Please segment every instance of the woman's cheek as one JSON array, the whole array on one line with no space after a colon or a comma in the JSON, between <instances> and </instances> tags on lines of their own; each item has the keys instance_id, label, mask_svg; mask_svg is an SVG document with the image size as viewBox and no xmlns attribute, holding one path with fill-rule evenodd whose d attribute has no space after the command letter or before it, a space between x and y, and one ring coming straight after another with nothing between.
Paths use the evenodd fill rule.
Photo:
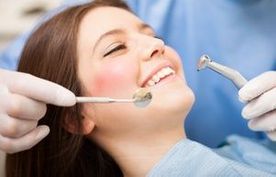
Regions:
<instances>
[{"instance_id":1,"label":"woman's cheek","mask_svg":"<svg viewBox=\"0 0 276 177\"><path fill-rule=\"evenodd\" d=\"M130 65L126 63L113 62L111 63L105 64L100 67L99 68L94 74L90 87L91 94L95 96L122 96L122 93L130 88L132 83L136 83L135 78L136 78L134 70L136 70L130 66L132 65Z\"/></svg>"},{"instance_id":2,"label":"woman's cheek","mask_svg":"<svg viewBox=\"0 0 276 177\"><path fill-rule=\"evenodd\" d=\"M167 55L171 56L169 57L172 61L176 68L179 73L180 71L181 76L185 81L186 82L184 69L182 63L181 57L180 56L173 48L169 47L167 47L167 51L168 51Z\"/></svg>"}]
</instances>

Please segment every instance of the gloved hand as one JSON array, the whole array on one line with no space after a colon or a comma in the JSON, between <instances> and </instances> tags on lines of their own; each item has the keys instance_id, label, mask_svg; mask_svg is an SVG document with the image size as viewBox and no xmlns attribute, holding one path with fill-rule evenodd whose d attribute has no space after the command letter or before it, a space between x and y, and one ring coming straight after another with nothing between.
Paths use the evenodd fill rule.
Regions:
<instances>
[{"instance_id":1,"label":"gloved hand","mask_svg":"<svg viewBox=\"0 0 276 177\"><path fill-rule=\"evenodd\" d=\"M46 103L62 106L71 106L76 103L74 94L70 91L56 84L33 76L28 74L0 69L0 149L8 153L13 153L31 148L49 134L49 127L45 125L37 126L38 121L46 114Z\"/></svg>"},{"instance_id":2,"label":"gloved hand","mask_svg":"<svg viewBox=\"0 0 276 177\"><path fill-rule=\"evenodd\" d=\"M248 124L249 128L255 131L265 131L268 136L271 140L276 141L276 71L268 71L253 79L248 82L245 86L240 89L239 94L240 100L247 102L246 106L242 109L242 115L244 118L249 120Z\"/></svg>"}]
</instances>

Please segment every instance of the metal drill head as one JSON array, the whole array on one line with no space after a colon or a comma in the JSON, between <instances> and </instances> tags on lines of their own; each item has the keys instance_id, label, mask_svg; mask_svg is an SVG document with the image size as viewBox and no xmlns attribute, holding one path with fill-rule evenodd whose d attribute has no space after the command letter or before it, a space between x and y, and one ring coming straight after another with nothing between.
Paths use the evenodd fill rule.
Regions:
<instances>
[{"instance_id":1,"label":"metal drill head","mask_svg":"<svg viewBox=\"0 0 276 177\"><path fill-rule=\"evenodd\" d=\"M202 55L199 60L197 67L198 72L199 71L207 67L208 63L212 61L211 60L209 56L207 55Z\"/></svg>"}]
</instances>

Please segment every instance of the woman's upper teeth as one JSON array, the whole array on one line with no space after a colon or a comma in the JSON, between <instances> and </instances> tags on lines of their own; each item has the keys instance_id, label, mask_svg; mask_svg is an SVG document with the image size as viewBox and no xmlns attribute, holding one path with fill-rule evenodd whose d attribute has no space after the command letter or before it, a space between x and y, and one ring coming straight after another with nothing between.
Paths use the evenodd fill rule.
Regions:
<instances>
[{"instance_id":1,"label":"woman's upper teeth","mask_svg":"<svg viewBox=\"0 0 276 177\"><path fill-rule=\"evenodd\" d=\"M172 68L168 67L165 67L163 68L154 75L152 77L147 83L146 86L153 86L158 83L161 79L167 76L175 73L175 72Z\"/></svg>"}]
</instances>

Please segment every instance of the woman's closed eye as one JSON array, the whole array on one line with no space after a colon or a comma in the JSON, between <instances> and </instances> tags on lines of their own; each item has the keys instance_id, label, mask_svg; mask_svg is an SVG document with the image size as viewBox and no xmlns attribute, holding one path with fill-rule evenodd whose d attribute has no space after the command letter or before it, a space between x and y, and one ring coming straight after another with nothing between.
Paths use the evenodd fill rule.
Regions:
<instances>
[{"instance_id":1,"label":"woman's closed eye","mask_svg":"<svg viewBox=\"0 0 276 177\"><path fill-rule=\"evenodd\" d=\"M108 56L121 50L123 50L127 48L125 44L121 43L121 44L114 45L114 46L110 48L112 49L110 49L106 52L105 53L103 56L104 57Z\"/></svg>"}]
</instances>

